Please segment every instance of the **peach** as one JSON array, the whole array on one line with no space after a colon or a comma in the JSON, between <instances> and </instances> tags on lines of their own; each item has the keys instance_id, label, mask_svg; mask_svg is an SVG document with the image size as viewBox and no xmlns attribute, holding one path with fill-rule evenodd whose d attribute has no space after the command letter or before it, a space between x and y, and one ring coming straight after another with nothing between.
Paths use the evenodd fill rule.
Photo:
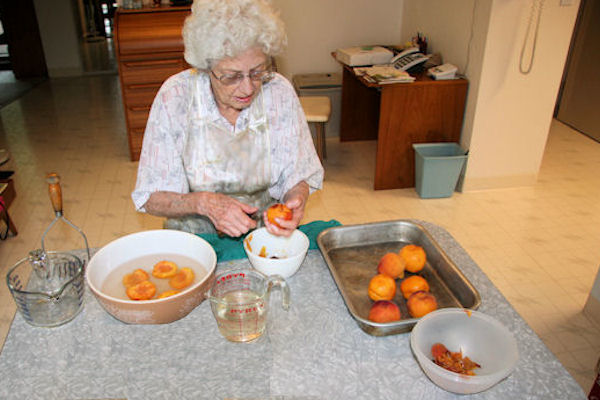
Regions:
<instances>
[{"instance_id":1,"label":"peach","mask_svg":"<svg viewBox=\"0 0 600 400\"><path fill-rule=\"evenodd\" d=\"M405 299L409 298L411 294L417 291L429 291L430 288L428 283L423 277L416 275L408 277L403 280L400 285L400 289Z\"/></svg>"},{"instance_id":2,"label":"peach","mask_svg":"<svg viewBox=\"0 0 600 400\"><path fill-rule=\"evenodd\" d=\"M405 264L402 258L396 253L391 252L384 255L380 260L377 269L378 273L390 276L391 278L395 279L404 277Z\"/></svg>"},{"instance_id":3,"label":"peach","mask_svg":"<svg viewBox=\"0 0 600 400\"><path fill-rule=\"evenodd\" d=\"M401 313L399 307L394 303L390 301L384 300L376 301L372 306L369 313L368 319L373 322L383 323L397 321L401 319Z\"/></svg>"},{"instance_id":4,"label":"peach","mask_svg":"<svg viewBox=\"0 0 600 400\"><path fill-rule=\"evenodd\" d=\"M371 299L375 301L382 300L391 300L395 295L396 289L396 285L395 280L388 276L383 274L377 274L370 280L368 288L368 294Z\"/></svg>"},{"instance_id":5,"label":"peach","mask_svg":"<svg viewBox=\"0 0 600 400\"><path fill-rule=\"evenodd\" d=\"M414 318L419 318L437 309L438 305L435 296L429 292L423 291L417 291L412 294L408 299L406 304L410 315Z\"/></svg>"},{"instance_id":6,"label":"peach","mask_svg":"<svg viewBox=\"0 0 600 400\"><path fill-rule=\"evenodd\" d=\"M292 210L283 204L278 203L271 206L267 209L267 218L270 223L275 225L281 227L275 220L275 218L279 218L283 220L291 220L293 215Z\"/></svg>"},{"instance_id":7,"label":"peach","mask_svg":"<svg viewBox=\"0 0 600 400\"><path fill-rule=\"evenodd\" d=\"M423 248L414 244L410 244L405 246L400 250L399 255L405 262L406 266L406 271L413 273L417 273L423 269L426 263L426 254Z\"/></svg>"},{"instance_id":8,"label":"peach","mask_svg":"<svg viewBox=\"0 0 600 400\"><path fill-rule=\"evenodd\" d=\"M169 284L172 288L177 289L182 289L188 286L193 282L195 275L192 269L187 267L181 269L170 279Z\"/></svg>"},{"instance_id":9,"label":"peach","mask_svg":"<svg viewBox=\"0 0 600 400\"><path fill-rule=\"evenodd\" d=\"M169 297L179 293L181 291L177 290L168 290L161 293L157 296L157 300L158 299Z\"/></svg>"},{"instance_id":10,"label":"peach","mask_svg":"<svg viewBox=\"0 0 600 400\"><path fill-rule=\"evenodd\" d=\"M126 274L123 278L122 282L123 284L126 288L137 284L144 281L149 280L149 276L147 272L141 269L137 269L130 274Z\"/></svg>"},{"instance_id":11,"label":"peach","mask_svg":"<svg viewBox=\"0 0 600 400\"><path fill-rule=\"evenodd\" d=\"M156 291L156 286L151 282L146 280L146 281L141 282L127 288L126 291L127 296L132 300L149 300L155 295Z\"/></svg>"},{"instance_id":12,"label":"peach","mask_svg":"<svg viewBox=\"0 0 600 400\"><path fill-rule=\"evenodd\" d=\"M153 276L160 279L171 278L176 274L178 269L177 265L173 262L167 261L160 261L154 265L152 273Z\"/></svg>"}]
</instances>

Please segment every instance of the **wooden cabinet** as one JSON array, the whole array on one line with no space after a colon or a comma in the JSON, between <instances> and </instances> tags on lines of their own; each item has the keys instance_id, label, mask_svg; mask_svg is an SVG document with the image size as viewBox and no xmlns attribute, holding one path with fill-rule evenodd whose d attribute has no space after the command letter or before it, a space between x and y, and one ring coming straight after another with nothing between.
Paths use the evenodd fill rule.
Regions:
<instances>
[{"instance_id":1,"label":"wooden cabinet","mask_svg":"<svg viewBox=\"0 0 600 400\"><path fill-rule=\"evenodd\" d=\"M131 161L139 160L145 127L153 100L162 83L169 77L189 67L183 57L184 46L181 32L185 18L190 14L190 7L175 7L161 6L163 7L136 9L138 10L118 9L115 16L115 40L119 72Z\"/></svg>"}]
</instances>

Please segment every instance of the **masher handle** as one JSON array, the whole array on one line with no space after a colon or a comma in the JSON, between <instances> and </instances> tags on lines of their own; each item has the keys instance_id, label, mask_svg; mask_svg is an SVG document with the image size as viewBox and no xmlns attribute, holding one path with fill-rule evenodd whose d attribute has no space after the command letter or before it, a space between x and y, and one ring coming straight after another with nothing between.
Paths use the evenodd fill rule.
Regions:
<instances>
[{"instance_id":1,"label":"masher handle","mask_svg":"<svg viewBox=\"0 0 600 400\"><path fill-rule=\"evenodd\" d=\"M62 204L62 195L60 183L60 177L55 173L51 173L47 175L46 180L48 184L48 191L51 202L54 209L55 213L62 214L63 205Z\"/></svg>"}]
</instances>

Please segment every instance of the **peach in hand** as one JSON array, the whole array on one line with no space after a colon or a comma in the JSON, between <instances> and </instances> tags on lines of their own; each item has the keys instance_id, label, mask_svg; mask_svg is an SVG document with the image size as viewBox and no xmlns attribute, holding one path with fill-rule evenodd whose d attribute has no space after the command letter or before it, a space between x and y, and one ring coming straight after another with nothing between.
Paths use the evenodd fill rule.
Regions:
<instances>
[{"instance_id":1,"label":"peach in hand","mask_svg":"<svg viewBox=\"0 0 600 400\"><path fill-rule=\"evenodd\" d=\"M406 304L410 315L414 318L419 318L437 309L438 307L436 299L434 295L429 292L423 291L417 291L412 294L408 299Z\"/></svg>"},{"instance_id":2,"label":"peach in hand","mask_svg":"<svg viewBox=\"0 0 600 400\"><path fill-rule=\"evenodd\" d=\"M401 319L401 313L399 307L394 303L390 301L384 300L376 301L372 306L369 313L368 319L373 322L383 323L397 321Z\"/></svg>"},{"instance_id":3,"label":"peach in hand","mask_svg":"<svg viewBox=\"0 0 600 400\"><path fill-rule=\"evenodd\" d=\"M275 218L279 218L283 220L291 220L293 215L292 210L283 204L278 203L271 206L267 209L267 218L270 223L275 225L281 228L281 227L275 220Z\"/></svg>"},{"instance_id":4,"label":"peach in hand","mask_svg":"<svg viewBox=\"0 0 600 400\"><path fill-rule=\"evenodd\" d=\"M402 258L396 253L391 252L384 255L380 260L377 269L378 273L390 276L391 278L395 279L404 277L405 264Z\"/></svg>"},{"instance_id":5,"label":"peach in hand","mask_svg":"<svg viewBox=\"0 0 600 400\"><path fill-rule=\"evenodd\" d=\"M395 295L396 289L396 285L395 280L388 276L383 274L376 274L370 281L368 288L368 294L371 299L375 301L382 300L391 300Z\"/></svg>"}]
</instances>

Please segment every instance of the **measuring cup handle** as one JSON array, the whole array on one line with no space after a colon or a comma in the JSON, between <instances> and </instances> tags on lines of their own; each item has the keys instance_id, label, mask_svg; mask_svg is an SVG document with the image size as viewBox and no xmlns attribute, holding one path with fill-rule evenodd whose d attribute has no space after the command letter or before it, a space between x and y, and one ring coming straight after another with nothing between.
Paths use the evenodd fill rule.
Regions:
<instances>
[{"instance_id":1,"label":"measuring cup handle","mask_svg":"<svg viewBox=\"0 0 600 400\"><path fill-rule=\"evenodd\" d=\"M273 275L268 277L267 284L267 291L270 292L273 286L279 286L282 296L282 308L287 311L290 305L290 291L287 283L284 278L280 275Z\"/></svg>"},{"instance_id":2,"label":"measuring cup handle","mask_svg":"<svg viewBox=\"0 0 600 400\"><path fill-rule=\"evenodd\" d=\"M46 180L48 184L48 191L51 202L54 209L55 213L59 215L62 214L62 195L60 183L60 177L55 173L51 173L46 176Z\"/></svg>"}]
</instances>

